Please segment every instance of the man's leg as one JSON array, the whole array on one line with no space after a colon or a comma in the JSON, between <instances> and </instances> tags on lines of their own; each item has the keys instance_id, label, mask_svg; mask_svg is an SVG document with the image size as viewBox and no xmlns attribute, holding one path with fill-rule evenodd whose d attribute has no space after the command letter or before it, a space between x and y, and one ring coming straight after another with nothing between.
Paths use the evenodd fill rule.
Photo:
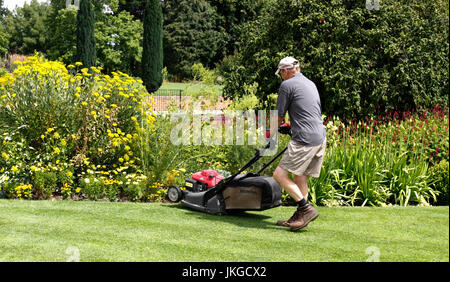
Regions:
<instances>
[{"instance_id":1,"label":"man's leg","mask_svg":"<svg viewBox=\"0 0 450 282\"><path fill-rule=\"evenodd\" d=\"M273 175L274 179L278 182L293 199L297 202L298 206L297 210L290 219L286 221L282 220L278 221L277 225L283 226L290 227L291 231L295 231L303 228L307 226L309 222L318 217L318 213L313 206L307 203L304 195L298 185L289 178L289 172L285 170L280 167L277 167ZM301 176L296 178L302 186L307 195L308 191L307 182L308 176Z\"/></svg>"},{"instance_id":2,"label":"man's leg","mask_svg":"<svg viewBox=\"0 0 450 282\"><path fill-rule=\"evenodd\" d=\"M285 190L296 202L298 202L305 198L304 197L298 185L289 178L289 172L285 170L278 166L274 172L273 177Z\"/></svg>"},{"instance_id":3,"label":"man's leg","mask_svg":"<svg viewBox=\"0 0 450 282\"><path fill-rule=\"evenodd\" d=\"M306 175L295 175L294 173L294 181L295 183L299 188L301 192L306 201L308 198L308 176Z\"/></svg>"}]
</instances>

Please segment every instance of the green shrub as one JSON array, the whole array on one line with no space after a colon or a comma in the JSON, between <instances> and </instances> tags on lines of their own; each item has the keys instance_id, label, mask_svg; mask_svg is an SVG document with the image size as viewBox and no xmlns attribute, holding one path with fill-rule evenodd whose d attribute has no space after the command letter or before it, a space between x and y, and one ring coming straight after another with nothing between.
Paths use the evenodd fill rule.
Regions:
<instances>
[{"instance_id":1,"label":"green shrub","mask_svg":"<svg viewBox=\"0 0 450 282\"><path fill-rule=\"evenodd\" d=\"M53 171L49 171L42 170L38 171L34 171L34 178L35 194L37 198L42 198L47 199L51 197L56 190L58 181L57 173Z\"/></svg>"},{"instance_id":2,"label":"green shrub","mask_svg":"<svg viewBox=\"0 0 450 282\"><path fill-rule=\"evenodd\" d=\"M449 161L444 160L430 168L429 175L430 173L430 185L434 190L438 192L436 204L441 205L449 205Z\"/></svg>"},{"instance_id":3,"label":"green shrub","mask_svg":"<svg viewBox=\"0 0 450 282\"><path fill-rule=\"evenodd\" d=\"M92 176L91 176L80 180L80 185L81 189L88 199L92 200L96 200L103 199L106 195L106 185L105 185L103 180L97 178Z\"/></svg>"},{"instance_id":4,"label":"green shrub","mask_svg":"<svg viewBox=\"0 0 450 282\"><path fill-rule=\"evenodd\" d=\"M364 1L326 1L322 0L306 1L294 1L274 0L262 13L257 20L247 25L242 32L242 42L238 54L227 59L223 68L225 81L224 94L228 97L240 96L243 85L258 82L259 97L265 99L270 93L277 93L281 80L274 75L279 60L288 55L296 57L299 61L303 73L317 85L322 101L322 108L325 114L346 117L371 115L379 107L383 110L405 110L423 106L428 107L448 104L449 71L449 42L448 1L393 1L380 1L379 9L367 9Z\"/></svg>"}]
</instances>

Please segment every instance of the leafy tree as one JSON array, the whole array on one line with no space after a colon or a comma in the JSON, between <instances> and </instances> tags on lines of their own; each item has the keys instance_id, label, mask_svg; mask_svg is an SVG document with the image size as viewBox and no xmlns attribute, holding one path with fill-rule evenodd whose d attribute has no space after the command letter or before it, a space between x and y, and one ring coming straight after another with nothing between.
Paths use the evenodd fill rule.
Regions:
<instances>
[{"instance_id":1,"label":"leafy tree","mask_svg":"<svg viewBox=\"0 0 450 282\"><path fill-rule=\"evenodd\" d=\"M230 60L225 78L226 83L224 91L227 96L240 95L242 86L258 82L258 93L263 101L270 93L277 93L281 80L273 74L280 59L289 55L296 57L300 62L303 73L315 82L321 95L323 111L327 114L338 115L342 117L358 117L373 114L374 110L405 110L417 107L448 103L449 75L449 42L448 1L382 1L378 10L366 8L364 1L342 1L332 0L294 1L272 0L257 20L247 25L242 34L242 43L239 54Z\"/></svg>"},{"instance_id":2,"label":"leafy tree","mask_svg":"<svg viewBox=\"0 0 450 282\"><path fill-rule=\"evenodd\" d=\"M48 43L47 56L52 60L61 59L65 64L70 64L76 61L76 33L77 28L76 24L77 20L77 11L74 9L61 9L55 12L57 13L51 17L49 16L46 21L48 36ZM53 10L49 13L52 14Z\"/></svg>"},{"instance_id":3,"label":"leafy tree","mask_svg":"<svg viewBox=\"0 0 450 282\"><path fill-rule=\"evenodd\" d=\"M7 10L4 6L3 8L3 2L5 1L1 0L0 1L0 16L1 20L6 14L7 16Z\"/></svg>"},{"instance_id":4,"label":"leafy tree","mask_svg":"<svg viewBox=\"0 0 450 282\"><path fill-rule=\"evenodd\" d=\"M118 13L123 12L121 11L126 11L133 15L134 19L139 19L137 20L143 21L144 13L146 2L145 0L119 0L118 7Z\"/></svg>"},{"instance_id":5,"label":"leafy tree","mask_svg":"<svg viewBox=\"0 0 450 282\"><path fill-rule=\"evenodd\" d=\"M47 49L45 33L46 27L44 21L47 15L48 7L47 3L40 3L36 0L32 0L29 4L25 3L23 7L17 7L13 13L8 13L8 15L3 18L6 32L10 35L10 40L9 49L14 53L31 54L35 51L42 51Z\"/></svg>"},{"instance_id":6,"label":"leafy tree","mask_svg":"<svg viewBox=\"0 0 450 282\"><path fill-rule=\"evenodd\" d=\"M223 57L225 42L224 28L217 24L219 19L217 13L206 0L167 0L163 2L164 20L164 49L165 53L164 60L164 65L167 67L169 74L176 75L180 78L192 78L191 67L194 63L201 63L208 68L212 68L218 62L213 59L220 53L219 57Z\"/></svg>"},{"instance_id":7,"label":"leafy tree","mask_svg":"<svg viewBox=\"0 0 450 282\"><path fill-rule=\"evenodd\" d=\"M143 27L144 34L143 37L142 73L142 79L149 93L150 92L154 92L161 86L162 82L163 54L163 45L162 38L163 40L162 26L163 22L161 5L159 0L148 0L145 7Z\"/></svg>"},{"instance_id":8,"label":"leafy tree","mask_svg":"<svg viewBox=\"0 0 450 282\"><path fill-rule=\"evenodd\" d=\"M90 0L80 0L80 5L77 16L77 51L76 56L78 61L80 61L87 67L94 66L96 63L96 54L94 32L94 15L92 9Z\"/></svg>"},{"instance_id":9,"label":"leafy tree","mask_svg":"<svg viewBox=\"0 0 450 282\"><path fill-rule=\"evenodd\" d=\"M143 24L138 20L134 20L132 15L126 11L122 11L116 16L111 15L102 19L104 20L96 22L95 34L97 46L97 52L99 64L104 68L105 72L109 72L119 70L123 72L132 74L135 76L141 76L141 70L142 45L143 31Z\"/></svg>"},{"instance_id":10,"label":"leafy tree","mask_svg":"<svg viewBox=\"0 0 450 282\"><path fill-rule=\"evenodd\" d=\"M232 55L239 45L239 39L241 38L242 28L249 23L257 19L263 8L268 4L268 0L260 0L256 1L252 0L207 0L215 10L218 16L217 26L218 24L224 33L226 45L225 46L225 55ZM223 59L222 57L218 57L219 60Z\"/></svg>"},{"instance_id":11,"label":"leafy tree","mask_svg":"<svg viewBox=\"0 0 450 282\"><path fill-rule=\"evenodd\" d=\"M0 25L0 56L4 56L8 52L9 38L10 38L8 34L4 31L4 29L2 25Z\"/></svg>"},{"instance_id":12,"label":"leafy tree","mask_svg":"<svg viewBox=\"0 0 450 282\"><path fill-rule=\"evenodd\" d=\"M0 54L1 56L5 55L8 51L9 41L9 36L5 31L3 25L3 17L7 14L7 10L4 8L3 7L3 0L0 0Z\"/></svg>"}]
</instances>

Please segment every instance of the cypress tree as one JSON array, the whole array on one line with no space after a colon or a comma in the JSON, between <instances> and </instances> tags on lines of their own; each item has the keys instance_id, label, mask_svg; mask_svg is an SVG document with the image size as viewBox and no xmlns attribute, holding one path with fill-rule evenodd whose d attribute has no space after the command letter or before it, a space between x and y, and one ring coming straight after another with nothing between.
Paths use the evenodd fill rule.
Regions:
<instances>
[{"instance_id":1,"label":"cypress tree","mask_svg":"<svg viewBox=\"0 0 450 282\"><path fill-rule=\"evenodd\" d=\"M155 92L162 85L162 73L161 73L163 65L163 46L162 42L163 38L162 23L163 25L162 10L160 0L146 0L143 23L144 30L143 39L142 70L142 79L149 93Z\"/></svg>"},{"instance_id":2,"label":"cypress tree","mask_svg":"<svg viewBox=\"0 0 450 282\"><path fill-rule=\"evenodd\" d=\"M81 0L77 16L77 52L76 54L77 60L82 62L85 67L90 67L95 65L96 59L95 41L94 34L94 14L91 5L91 0Z\"/></svg>"}]
</instances>

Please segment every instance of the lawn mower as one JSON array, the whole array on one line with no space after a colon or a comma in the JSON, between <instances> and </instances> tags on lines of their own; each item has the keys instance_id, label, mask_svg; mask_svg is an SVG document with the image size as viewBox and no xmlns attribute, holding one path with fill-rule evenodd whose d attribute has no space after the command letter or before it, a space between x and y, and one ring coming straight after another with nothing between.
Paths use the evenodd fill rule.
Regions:
<instances>
[{"instance_id":1,"label":"lawn mower","mask_svg":"<svg viewBox=\"0 0 450 282\"><path fill-rule=\"evenodd\" d=\"M256 150L254 157L237 172L229 177L224 177L214 170L205 170L193 174L191 179L186 179L184 190L177 186L168 187L167 196L170 201L175 203L181 201L182 205L195 210L212 214L217 214L221 215L250 210L260 211L280 206L282 202L281 199L281 186L276 182L274 178L260 175L264 170L286 151L287 147L277 154L256 173L242 173L248 168L259 160L270 146L270 141L266 147L260 150ZM291 134L289 123L285 123L279 127L278 131L282 134Z\"/></svg>"}]
</instances>

